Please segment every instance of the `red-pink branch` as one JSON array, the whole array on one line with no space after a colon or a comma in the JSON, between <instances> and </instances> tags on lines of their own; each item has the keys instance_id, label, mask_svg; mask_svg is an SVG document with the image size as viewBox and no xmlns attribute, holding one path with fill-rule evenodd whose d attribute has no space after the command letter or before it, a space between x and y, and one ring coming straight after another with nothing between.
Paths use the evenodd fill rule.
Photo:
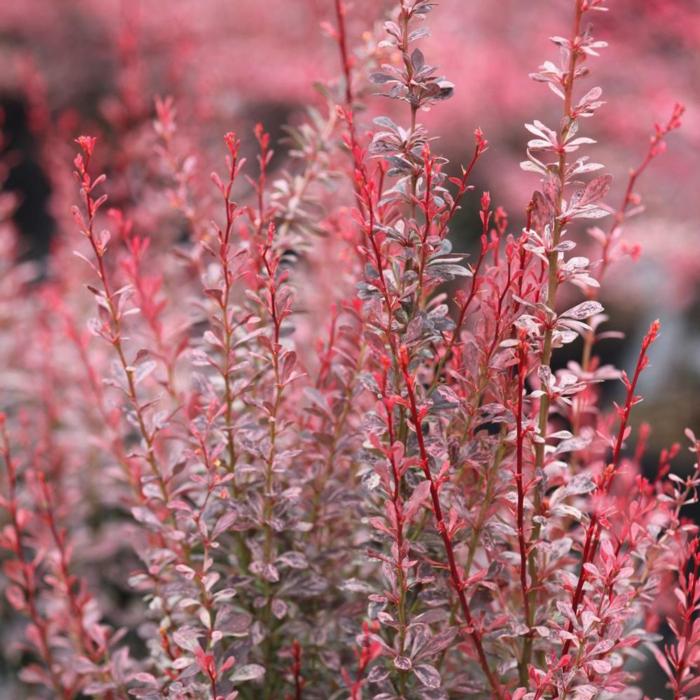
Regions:
<instances>
[{"instance_id":1,"label":"red-pink branch","mask_svg":"<svg viewBox=\"0 0 700 700\"><path fill-rule=\"evenodd\" d=\"M469 605L466 598L464 581L457 565L452 539L447 525L444 518L439 496L438 485L430 471L429 458L426 447L422 425L425 409L418 408L413 379L408 366L409 362L407 349L403 346L400 350L400 357L401 369L407 389L411 417L416 433L419 449L420 461L423 472L430 485L430 492L437 529L443 541L451 580L457 594L464 618L469 630L469 634L476 650L479 662L490 686L496 698L503 698L503 692L499 681L489 665L484 649L480 630L475 626Z\"/></svg>"},{"instance_id":2,"label":"red-pink branch","mask_svg":"<svg viewBox=\"0 0 700 700\"><path fill-rule=\"evenodd\" d=\"M648 364L647 354L650 347L657 337L661 325L658 320L653 322L643 340L634 373L631 381L624 377L627 393L624 407L620 410L620 424L611 459L600 479L598 489L603 497L609 492L620 462L621 452L632 408L638 399L635 395L636 386L641 373ZM572 599L572 613L576 614L583 599L583 590L586 577L586 564L593 562L599 545L602 528L598 514L594 511L587 529L582 556L578 581ZM571 645L570 637L565 643L562 650L562 657L568 653ZM570 622L569 632L574 628Z\"/></svg>"}]
</instances>

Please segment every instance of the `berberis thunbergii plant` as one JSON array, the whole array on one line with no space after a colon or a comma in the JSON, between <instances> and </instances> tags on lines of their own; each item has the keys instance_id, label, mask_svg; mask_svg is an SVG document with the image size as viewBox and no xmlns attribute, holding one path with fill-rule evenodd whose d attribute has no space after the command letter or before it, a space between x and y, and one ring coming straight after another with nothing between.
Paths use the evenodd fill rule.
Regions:
<instances>
[{"instance_id":1,"label":"berberis thunbergii plant","mask_svg":"<svg viewBox=\"0 0 700 700\"><path fill-rule=\"evenodd\" d=\"M104 135L78 137L74 168L80 192L54 254L53 272L31 288L18 267L2 271L3 362L14 363L25 388L2 399L2 586L13 609L26 698L360 699L525 699L635 698L640 658L661 665L674 699L700 697L699 551L697 529L684 518L683 507L696 499L700 470L681 478L670 465L680 446L664 451L653 475L641 471L648 428L630 428L639 377L647 365L661 324L653 322L627 372L600 363L597 343L612 337L598 292L603 276L627 250L620 238L626 218L640 209L636 181L681 122L682 107L655 129L646 154L626 183L610 183L585 127L603 105L600 89L588 84L589 65L604 47L588 27L605 0L571 0L572 25L552 39L556 54L531 77L551 89L561 114L552 126L533 119L523 169L533 174L525 227L515 231L487 192L475 193L469 179L489 145L476 128L471 161L459 170L446 163L420 120L422 112L450 98L454 87L430 66L419 47L434 2L401 0L377 41L351 47L342 0L326 29L337 45L343 78L323 90L324 104L288 132L289 166L272 170L271 138L260 125L254 133L258 161L246 164L238 135L222 137L224 162L204 195L197 158L181 135L173 99L157 99L149 160L131 189L150 206L152 230L141 230L109 189L117 165L101 154ZM479 201L481 241L469 258L453 248L449 233L463 202ZM383 103L377 91L406 107L370 122L360 103ZM604 406L601 385L619 379L624 386L619 404ZM581 358L563 367L557 353L571 344ZM619 209L607 204L610 190L622 194ZM674 641L661 641L666 619ZM700 444L688 430L691 452Z\"/></svg>"}]
</instances>

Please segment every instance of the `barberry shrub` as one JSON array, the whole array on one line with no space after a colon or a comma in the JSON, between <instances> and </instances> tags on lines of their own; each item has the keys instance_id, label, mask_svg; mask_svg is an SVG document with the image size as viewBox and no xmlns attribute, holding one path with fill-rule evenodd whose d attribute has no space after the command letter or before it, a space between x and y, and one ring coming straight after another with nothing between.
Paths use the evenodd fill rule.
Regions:
<instances>
[{"instance_id":1,"label":"barberry shrub","mask_svg":"<svg viewBox=\"0 0 700 700\"><path fill-rule=\"evenodd\" d=\"M582 127L604 106L599 88L585 85L590 63L604 47L587 26L605 0L572 0L572 25L552 40L559 58L544 62L532 79L548 86L562 110L554 127L533 119L523 167L537 184L520 231L469 180L489 144L477 128L471 161L454 173L420 122L421 113L450 98L454 85L438 75L418 47L434 2L402 0L382 29L384 38L371 50L351 46L343 0L334 0L334 20L325 28L337 45L343 77L322 89L323 105L288 131L289 159L286 169L274 168L270 135L259 125L250 151L233 132L222 137L223 165L206 188L173 99L158 99L146 156L126 169L109 137L79 136L73 163L78 195L71 216L59 212L61 229L46 276L37 282L26 266L6 264L0 284L1 355L7 369L1 423L3 588L9 604L10 658L21 670L15 696L63 698L438 699L473 697L509 699L638 697L638 659L658 664L675 699L700 697L699 550L697 528L683 516L700 485L699 441L687 430L695 470L682 477L672 471L679 444L661 452L655 473L641 471L649 427L631 428L639 378L649 362L661 324L653 322L627 372L600 363L599 342L613 338L599 296L600 281L626 249L621 238L625 220L640 210L636 182L681 122L682 106L654 130L645 156L631 172L618 209L605 204L612 180L583 150L594 146ZM473 257L453 250L449 235L459 209L476 199L482 232ZM405 106L368 124L360 108L377 91ZM608 409L603 388L620 379L623 398ZM10 258L14 234L4 223L0 243ZM581 358L562 367L561 347L572 346Z\"/></svg>"}]
</instances>

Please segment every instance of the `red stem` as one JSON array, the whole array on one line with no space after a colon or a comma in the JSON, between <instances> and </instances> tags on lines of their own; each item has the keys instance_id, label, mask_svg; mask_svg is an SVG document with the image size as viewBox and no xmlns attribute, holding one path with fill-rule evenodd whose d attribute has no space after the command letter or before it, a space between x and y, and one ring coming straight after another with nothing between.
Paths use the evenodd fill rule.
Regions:
<instances>
[{"instance_id":1,"label":"red stem","mask_svg":"<svg viewBox=\"0 0 700 700\"><path fill-rule=\"evenodd\" d=\"M302 649L298 640L294 640L292 648L292 654L293 660L292 665L292 669L294 680L294 685L295 689L294 700L302 700L302 692L304 684L304 680L301 675L301 667Z\"/></svg>"},{"instance_id":2,"label":"red stem","mask_svg":"<svg viewBox=\"0 0 700 700\"><path fill-rule=\"evenodd\" d=\"M681 119L685 109L681 104L676 104L667 123L662 126L656 125L655 132L652 136L646 153L642 161L636 168L631 170L621 205L615 214L603 246L601 270L598 278L600 282L610 263L609 253L614 234L624 223L627 211L634 200L634 187L638 179L643 173L654 158L661 153L659 149L665 137L672 131L680 127ZM595 295L596 289L591 289L591 294Z\"/></svg>"},{"instance_id":3,"label":"red stem","mask_svg":"<svg viewBox=\"0 0 700 700\"><path fill-rule=\"evenodd\" d=\"M65 700L70 700L73 695L70 689L64 687L55 669L54 659L48 640L49 636L46 623L39 613L37 604L35 570L33 563L29 562L25 554L22 538L22 530L19 522L16 491L17 481L16 469L12 456L9 440L5 426L5 415L0 413L0 448L6 467L8 482L8 488L7 509L9 513L13 535L13 554L21 565L24 582L24 593L28 616L38 633L39 645L38 651L48 671L54 692Z\"/></svg>"},{"instance_id":4,"label":"red stem","mask_svg":"<svg viewBox=\"0 0 700 700\"><path fill-rule=\"evenodd\" d=\"M469 629L469 634L475 647L481 667L496 698L503 697L501 686L498 680L490 668L483 646L481 634L475 625L464 590L464 582L456 561L451 535L445 522L439 498L438 486L430 470L429 459L425 444L421 418L419 414L414 387L414 382L408 367L408 353L402 347L401 358L401 368L406 384L412 421L414 423L423 473L430 484L430 492L437 529L443 541L451 579L459 600L460 605L466 623Z\"/></svg>"},{"instance_id":5,"label":"red stem","mask_svg":"<svg viewBox=\"0 0 700 700\"><path fill-rule=\"evenodd\" d=\"M515 477L517 492L517 526L520 556L520 579L523 598L524 612L526 622L530 620L527 578L527 549L524 532L524 507L525 493L523 483L523 452L524 442L523 419L523 400L525 389L525 378L527 371L527 348L525 339L521 337L521 342L518 348L518 393L516 423L516 472Z\"/></svg>"},{"instance_id":6,"label":"red stem","mask_svg":"<svg viewBox=\"0 0 700 700\"><path fill-rule=\"evenodd\" d=\"M643 341L632 380L627 382L627 394L625 404L620 413L620 424L611 460L601 477L599 488L601 494L605 495L609 492L620 462L621 451L627 428L632 408L635 402L635 392L639 377L648 363L647 353L650 346L656 339L660 326L659 322L655 321L650 327ZM591 520L587 529L578 581L572 599L572 608L575 616L583 598L583 589L586 578L585 565L594 561L600 541L602 527L599 520L598 513L594 512L591 516ZM571 646L571 639L567 639L562 650L562 656L567 654ZM573 624L569 623L569 632L573 631Z\"/></svg>"}]
</instances>

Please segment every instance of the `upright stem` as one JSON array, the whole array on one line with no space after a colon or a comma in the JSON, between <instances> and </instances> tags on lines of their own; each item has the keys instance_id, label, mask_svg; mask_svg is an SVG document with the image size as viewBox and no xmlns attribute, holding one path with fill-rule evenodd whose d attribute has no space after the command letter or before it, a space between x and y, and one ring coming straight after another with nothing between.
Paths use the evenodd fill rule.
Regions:
<instances>
[{"instance_id":1,"label":"upright stem","mask_svg":"<svg viewBox=\"0 0 700 700\"><path fill-rule=\"evenodd\" d=\"M164 503L168 503L168 491L166 482L155 459L155 434L148 430L143 408L138 400L134 370L127 360L122 341L121 315L118 308L118 304L111 286L104 261L105 249L104 245L98 241L94 230L95 218L98 203L92 198L91 190L94 186L88 173L89 155L86 151L84 165L80 174L88 225L85 232L92 249L97 266L96 270L104 291L104 297L110 321L110 341L117 355L119 363L127 383L126 392L136 416L139 431L146 448L145 458L157 483Z\"/></svg>"},{"instance_id":2,"label":"upright stem","mask_svg":"<svg viewBox=\"0 0 700 700\"><path fill-rule=\"evenodd\" d=\"M352 182L357 206L360 212L365 214L361 183L360 180L366 183L368 179L365 165L360 154L361 148L358 140L354 117L354 105L355 97L352 85L352 61L349 51L347 37L346 16L347 10L344 0L334 0L337 30L336 38L345 85L343 106L348 129L347 139L355 173ZM358 180L357 174L362 177Z\"/></svg>"},{"instance_id":3,"label":"upright stem","mask_svg":"<svg viewBox=\"0 0 700 700\"><path fill-rule=\"evenodd\" d=\"M570 51L564 87L563 125L560 132L559 143L561 148L558 163L558 190L552 236L551 251L548 256L547 306L553 315L555 309L556 295L559 283L558 274L558 262L560 253L556 249L560 241L563 228L563 223L561 217L566 181L567 155L563 145L573 122L571 114L573 91L577 61L579 56L578 45L582 15L584 10L583 0L576 0L574 17L570 38ZM541 471L544 465L545 449L550 404L548 395L544 393L540 400L538 423L539 434L542 439L535 446L535 476ZM535 622L537 590L538 586L537 575L536 549L531 548L528 560L530 579L528 627L532 628ZM548 320L543 341L541 360L541 366L550 367L552 358L553 326ZM529 665L532 653L533 638L529 635L524 646L522 665L525 669ZM535 513L539 514L542 499L541 488L537 485L534 490ZM531 541L537 542L542 526L537 522L533 524Z\"/></svg>"},{"instance_id":4,"label":"upright stem","mask_svg":"<svg viewBox=\"0 0 700 700\"><path fill-rule=\"evenodd\" d=\"M23 582L23 591L26 604L27 614L37 632L38 652L47 670L54 693L64 700L69 700L73 697L74 693L64 686L59 674L56 670L53 652L49 643L49 635L47 626L39 611L36 590L36 583L33 563L28 560L26 555L22 528L19 518L17 499L17 473L10 446L9 438L6 431L4 414L0 414L0 452L5 463L8 487L7 500L7 508L13 535L13 554L21 566Z\"/></svg>"},{"instance_id":5,"label":"upright stem","mask_svg":"<svg viewBox=\"0 0 700 700\"><path fill-rule=\"evenodd\" d=\"M681 118L685 110L682 104L675 104L670 118L664 125L655 125L655 133L651 136L646 153L637 167L630 170L625 190L620 205L614 215L602 246L602 261L597 277L598 282L601 282L611 263L611 249L617 234L626 220L629 211L632 206L639 203L634 191L637 182L654 158L663 151L665 137L672 131L680 127ZM593 346L595 342L595 332L592 328L584 336L581 367L584 372L588 372L592 358ZM574 427L578 429L581 418L581 401L577 399L575 403L575 408L573 418ZM590 298L597 298L598 288L592 287L587 291Z\"/></svg>"},{"instance_id":6,"label":"upright stem","mask_svg":"<svg viewBox=\"0 0 700 700\"><path fill-rule=\"evenodd\" d=\"M604 497L609 492L620 462L622 446L626 434L632 408L636 400L635 391L640 375L648 363L647 352L651 345L656 339L660 326L659 321L654 321L643 341L632 380L627 382L627 393L624 406L620 412L620 423L613 451L611 460L601 477L599 485L599 493ZM602 528L597 512L593 512L586 534L577 584L572 599L572 609L576 615L583 598L583 589L586 578L586 564L593 562L599 545ZM562 657L568 653L572 643L570 637L565 643L562 650ZM570 622L569 631L574 628Z\"/></svg>"},{"instance_id":7,"label":"upright stem","mask_svg":"<svg viewBox=\"0 0 700 700\"><path fill-rule=\"evenodd\" d=\"M292 648L292 671L294 682L294 700L302 700L302 693L304 685L304 680L301 674L302 667L301 663L302 655L302 650L301 645L298 640L294 640Z\"/></svg>"},{"instance_id":8,"label":"upright stem","mask_svg":"<svg viewBox=\"0 0 700 700\"><path fill-rule=\"evenodd\" d=\"M229 172L228 181L223 189L224 204L226 211L226 222L225 227L219 238L219 260L222 270L224 288L219 302L223 332L223 356L222 378L224 383L225 414L228 458L228 467L230 472L234 474L237 458L234 439L233 422L233 410L234 398L231 377L231 358L233 339L233 326L229 311L230 298L233 281L230 266L230 242L236 210L235 204L231 200L231 194L238 171L238 155L239 141L231 134L227 134L226 141L230 151ZM234 478L231 485L235 496L237 491L236 483Z\"/></svg>"},{"instance_id":9,"label":"upright stem","mask_svg":"<svg viewBox=\"0 0 700 700\"><path fill-rule=\"evenodd\" d=\"M274 464L277 452L277 418L282 399L283 386L281 382L279 353L281 348L280 343L281 319L278 312L277 291L275 278L276 268L268 259L269 249L264 249L262 256L263 264L268 277L270 300L270 312L273 325L272 352L272 363L274 382L274 397L269 422L269 433L270 445L266 462L264 504L263 515L265 523L265 562L269 563L272 551L273 532L270 522L272 517L274 502L272 490L274 483Z\"/></svg>"},{"instance_id":10,"label":"upright stem","mask_svg":"<svg viewBox=\"0 0 700 700\"><path fill-rule=\"evenodd\" d=\"M524 510L525 492L523 482L523 456L524 442L523 419L523 402L525 390L525 379L527 372L527 348L525 338L521 338L518 348L518 392L516 414L516 472L515 477L517 493L517 528L520 557L520 580L523 599L524 613L526 624L531 620L527 579L527 548L524 530ZM520 683L527 686L528 676L528 669L524 654L519 666ZM527 638L524 643L524 651L527 643Z\"/></svg>"},{"instance_id":11,"label":"upright stem","mask_svg":"<svg viewBox=\"0 0 700 700\"><path fill-rule=\"evenodd\" d=\"M398 620L398 656L404 656L407 627L406 598L408 587L403 562L408 556L408 548L404 538L404 524L403 503L401 493L402 477L399 465L397 464L393 449L395 438L393 411L392 404L386 399L389 395L388 384L388 367L384 372L383 377L382 392L385 397L384 401L389 447L389 458L394 482L391 497L396 523L395 531L397 552L396 569L398 588L397 614ZM401 670L399 680L401 694L405 693L406 673Z\"/></svg>"},{"instance_id":12,"label":"upright stem","mask_svg":"<svg viewBox=\"0 0 700 700\"><path fill-rule=\"evenodd\" d=\"M425 477L429 482L432 505L437 529L442 539L448 562L448 566L453 586L456 592L465 621L470 631L469 635L475 647L480 665L496 698L503 698L502 688L496 676L490 667L484 650L481 632L475 624L465 593L465 583L456 561L451 533L445 521L439 497L438 487L430 469L429 458L425 444L422 422L422 413L418 408L414 386L414 381L409 371L407 351L402 347L401 358L401 368L406 386L409 402L411 417L417 437L421 467Z\"/></svg>"}]
</instances>

